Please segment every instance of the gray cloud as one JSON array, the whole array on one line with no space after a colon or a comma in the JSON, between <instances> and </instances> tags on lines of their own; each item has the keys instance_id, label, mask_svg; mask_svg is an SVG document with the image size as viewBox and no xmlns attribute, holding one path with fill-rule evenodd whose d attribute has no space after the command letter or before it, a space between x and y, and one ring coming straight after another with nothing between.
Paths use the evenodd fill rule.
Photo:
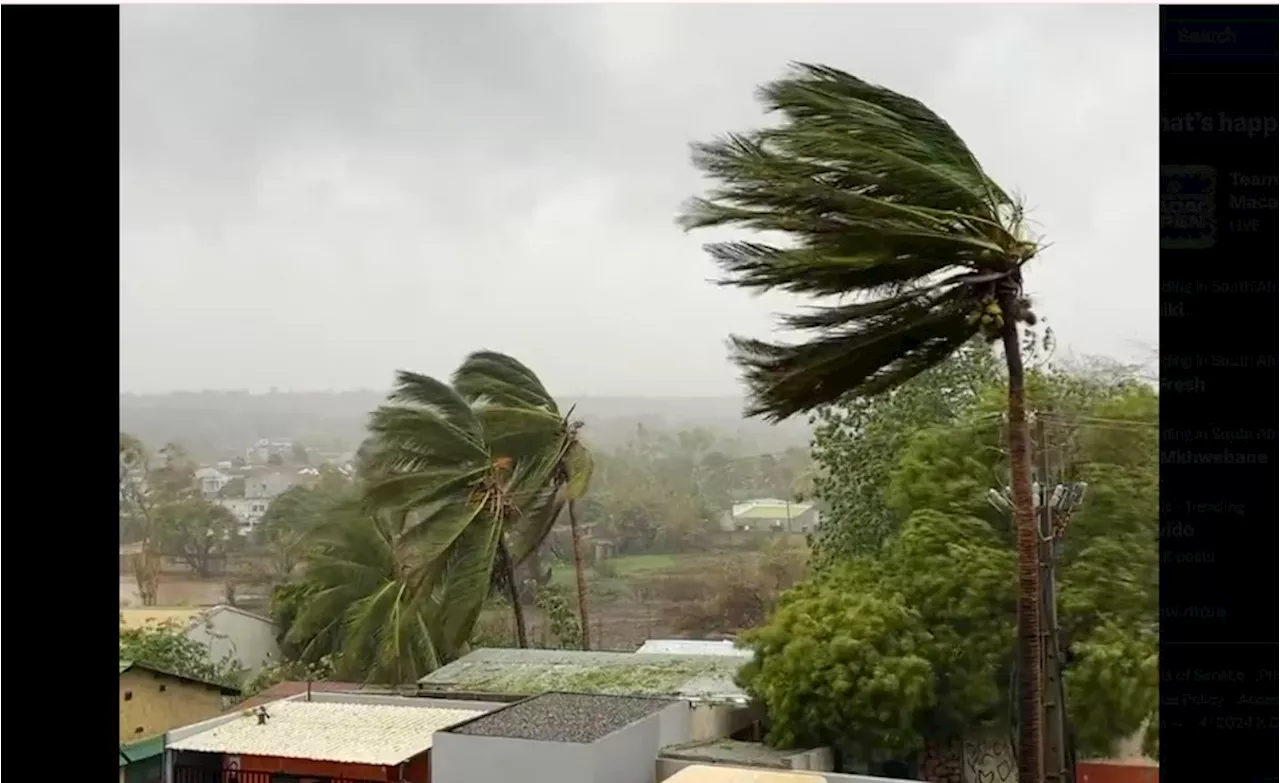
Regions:
<instances>
[{"instance_id":1,"label":"gray cloud","mask_svg":"<svg viewBox=\"0 0 1280 783\"><path fill-rule=\"evenodd\" d=\"M715 271L699 248L710 237L682 234L671 222L678 204L701 187L687 160L687 142L763 122L752 91L794 59L828 63L921 98L950 120L1000 182L1025 194L1052 245L1028 276L1028 285L1062 342L1076 352L1128 356L1136 343L1156 343L1156 144L1156 10L1138 6L619 6L123 6L121 14L121 390L181 388L341 388L385 386L397 367L445 374L467 351L483 346L519 355L562 393L660 395L727 394L739 389L723 345L729 332L769 334L773 312L792 303L708 284Z\"/></svg>"}]
</instances>

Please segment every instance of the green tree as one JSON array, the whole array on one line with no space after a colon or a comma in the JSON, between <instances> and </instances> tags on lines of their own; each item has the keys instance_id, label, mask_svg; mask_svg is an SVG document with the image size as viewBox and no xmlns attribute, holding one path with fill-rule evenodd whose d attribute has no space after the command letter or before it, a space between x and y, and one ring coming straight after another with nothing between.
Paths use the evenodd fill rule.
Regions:
<instances>
[{"instance_id":1,"label":"green tree","mask_svg":"<svg viewBox=\"0 0 1280 783\"><path fill-rule=\"evenodd\" d=\"M785 326L815 333L808 342L786 345L734 337L735 359L744 369L752 400L750 411L776 421L849 396L877 396L935 366L978 335L1003 342L1008 380L1008 435L1018 547L1019 777L1024 783L1039 783L1042 773L1038 539L1036 533L1019 324L1036 320L1023 293L1022 268L1039 250L1026 232L1022 210L984 171L951 126L921 103L825 66L797 65L791 75L764 86L759 95L768 109L781 114L781 123L767 129L732 135L694 147L694 165L719 183L705 198L692 200L680 220L686 228L736 226L788 235L792 241L784 246L739 241L714 243L707 248L726 274L726 283L757 290L779 289L819 297L847 297L850 301L783 318Z\"/></svg>"},{"instance_id":2,"label":"green tree","mask_svg":"<svg viewBox=\"0 0 1280 783\"><path fill-rule=\"evenodd\" d=\"M235 525L228 523L229 515L219 514L223 510L201 499L195 478L196 465L179 445L169 443L158 452L159 460L152 460L145 444L127 433L120 433L120 508L122 529L141 544L141 551L133 557L134 573L143 605L154 605L157 596L159 576L163 556L168 553L176 554L203 575L208 575L210 560L235 542Z\"/></svg>"},{"instance_id":3,"label":"green tree","mask_svg":"<svg viewBox=\"0 0 1280 783\"><path fill-rule=\"evenodd\" d=\"M390 512L371 513L353 506L338 510L312 534L303 585L277 591L275 611L282 620L292 615L285 641L300 663L317 665L327 657L342 677L386 684L411 683L432 670L453 651L448 649L436 623L439 597L417 566L418 555L414 548L406 545L407 514Z\"/></svg>"},{"instance_id":4,"label":"green tree","mask_svg":"<svg viewBox=\"0 0 1280 783\"><path fill-rule=\"evenodd\" d=\"M459 647L468 640L498 568L507 587L521 648L528 644L515 569L542 541L524 532L548 529L559 509L550 480L559 455L555 450L563 424L559 415L525 406L506 405L485 397L470 403L448 385L427 376L401 371L389 400L371 415L366 463L370 476L365 495L371 506L409 513L412 522L403 531L415 553L420 591L443 584L448 598L443 603L442 632L449 647Z\"/></svg>"},{"instance_id":5,"label":"green tree","mask_svg":"<svg viewBox=\"0 0 1280 783\"><path fill-rule=\"evenodd\" d=\"M1109 622L1095 628L1073 647L1074 659L1065 676L1077 754L1104 758L1114 753L1116 740L1133 735L1147 725L1148 729L1144 744L1148 748L1154 747L1159 724L1154 723L1157 714L1159 679L1158 654L1158 634L1155 627L1121 627Z\"/></svg>"},{"instance_id":6,"label":"green tree","mask_svg":"<svg viewBox=\"0 0 1280 783\"><path fill-rule=\"evenodd\" d=\"M527 411L536 417L534 421L542 422L545 414L560 418L559 430L545 445L546 456L539 455L536 445L530 452L535 460L544 460L552 464L549 487L556 506L565 505L569 519L576 581L581 649L590 649L588 594L580 528L577 515L577 502L586 495L594 468L594 459L580 438L583 422L572 420L572 409L562 417L556 402L531 370L511 357L495 352L481 351L469 355L453 376L453 385L470 404L491 403ZM523 525L520 530L524 540L522 549L534 557L559 516L557 511L542 516L543 526Z\"/></svg>"},{"instance_id":7,"label":"green tree","mask_svg":"<svg viewBox=\"0 0 1280 783\"><path fill-rule=\"evenodd\" d=\"M978 391L979 402L968 419L919 431L906 445L885 499L890 513L903 522L872 558L834 558L799 594L828 596L832 604L805 604L814 628L838 627L844 607L834 596L855 594L900 602L910 613L921 636L912 653L929 663L933 685L930 699L919 703L910 727L892 714L847 713L848 724L826 724L834 694L787 686L781 676L751 686L769 706L782 703L783 726L772 739L893 733L885 747L910 748L925 740L944 741L974 725L1005 723L1014 658L1015 540L1006 516L987 501L986 492L1004 483L1001 424L988 414L999 406L997 381ZM1069 715L1080 753L1105 753L1147 724L1150 743L1156 742L1154 679L1158 586L1156 532L1158 516L1158 397L1144 385L1090 375L1046 371L1029 377L1032 404L1046 420L1046 442L1063 481L1088 481L1086 501L1067 523L1059 570L1059 616L1064 644L1073 652L1066 673ZM784 647L762 645L756 635L747 635L763 664L784 653ZM796 620L779 612L764 627L778 631ZM873 648L883 641L870 637L862 642Z\"/></svg>"},{"instance_id":8,"label":"green tree","mask_svg":"<svg viewBox=\"0 0 1280 783\"><path fill-rule=\"evenodd\" d=\"M191 496L165 505L156 511L156 518L164 551L179 558L203 579L212 576L214 563L239 547L242 542L237 521L229 510L197 496Z\"/></svg>"},{"instance_id":9,"label":"green tree","mask_svg":"<svg viewBox=\"0 0 1280 783\"><path fill-rule=\"evenodd\" d=\"M845 737L862 738L843 748L847 755L872 763L904 758L930 738L955 736L975 725L1000 722L1006 715L1012 644L1014 640L1015 558L985 522L978 519L927 510L911 515L878 559L848 558L834 562L811 582L786 595L764 627L743 636L756 652L757 669L744 672L744 684L765 701L776 729L769 740L791 746L798 742L841 743ZM907 697L894 710L884 709L881 688L892 687L896 669L909 667L926 685L906 680ZM892 606L896 622L850 621L853 613L886 611ZM813 653L821 645L844 645L863 659ZM806 665L821 667L790 685L785 678L811 656ZM806 683L806 679L848 684L823 690ZM908 639L910 648L894 647Z\"/></svg>"},{"instance_id":10,"label":"green tree","mask_svg":"<svg viewBox=\"0 0 1280 783\"><path fill-rule=\"evenodd\" d=\"M774 746L789 748L828 745L838 750L843 758L878 760L909 754L920 746L919 715L935 701L935 675L923 649L930 643L917 614L897 596L875 588L881 574L875 563L858 560L845 562L785 594L767 623L740 636L754 651L754 658L740 671L739 682L767 708L770 721L768 740Z\"/></svg>"},{"instance_id":11,"label":"green tree","mask_svg":"<svg viewBox=\"0 0 1280 783\"><path fill-rule=\"evenodd\" d=\"M1058 569L1061 642L1073 654L1066 671L1068 712L1080 752L1106 752L1111 744L1138 731L1156 709L1155 693L1143 679L1151 673L1147 659L1154 655L1158 610L1158 396L1143 384L1093 375L1052 372L1035 374L1028 380L1032 403L1045 421L1045 441L1036 447L1047 449L1061 481L1086 481L1089 487L1085 501L1066 524ZM982 518L1008 552L1013 552L1014 538L1007 517L987 503L984 493L1008 479L1001 471L1000 432L979 409L971 422L923 431L912 440L891 480L890 504L898 514L918 514L927 509ZM908 569L912 580L922 581L938 567ZM1118 693L1127 699L1124 710L1112 708ZM994 394L984 394L987 407L998 404ZM975 600L990 601L994 598L974 590ZM1113 667L1110 662L1123 659L1127 663ZM1124 639L1117 641L1117 629L1123 629Z\"/></svg>"},{"instance_id":12,"label":"green tree","mask_svg":"<svg viewBox=\"0 0 1280 783\"><path fill-rule=\"evenodd\" d=\"M234 686L238 684L240 671L232 659L213 660L208 647L186 635L181 627L174 623L150 623L140 627L126 628L121 617L120 630L120 660L151 666L163 671L208 682L214 682Z\"/></svg>"},{"instance_id":13,"label":"green tree","mask_svg":"<svg viewBox=\"0 0 1280 783\"><path fill-rule=\"evenodd\" d=\"M815 541L815 562L820 565L851 556L874 554L899 526L904 516L892 510L886 491L891 474L898 466L911 439L922 430L967 419L977 405L979 391L1000 377L992 351L983 342L973 341L931 369L887 393L876 397L848 396L814 411L813 459L817 466L816 491L824 506L823 524Z\"/></svg>"}]
</instances>

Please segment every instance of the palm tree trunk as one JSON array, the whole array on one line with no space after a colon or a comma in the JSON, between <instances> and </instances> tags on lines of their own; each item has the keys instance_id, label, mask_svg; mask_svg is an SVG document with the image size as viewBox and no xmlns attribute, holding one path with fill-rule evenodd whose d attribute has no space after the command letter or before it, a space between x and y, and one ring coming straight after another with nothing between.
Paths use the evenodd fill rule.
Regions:
<instances>
[{"instance_id":1,"label":"palm tree trunk","mask_svg":"<svg viewBox=\"0 0 1280 783\"><path fill-rule=\"evenodd\" d=\"M501 536L498 543L498 553L501 567L505 573L508 593L508 598L511 603L515 623L517 647L524 649L528 647L527 630L526 621L520 599L520 592L517 580L516 569L505 541L505 536Z\"/></svg>"},{"instance_id":2,"label":"palm tree trunk","mask_svg":"<svg viewBox=\"0 0 1280 783\"><path fill-rule=\"evenodd\" d=\"M574 563L575 567L579 618L581 633L581 649L586 650L591 650L588 610L588 598L584 559L581 546L580 530L577 522L575 501L569 499L568 506L568 514L570 523Z\"/></svg>"},{"instance_id":3,"label":"palm tree trunk","mask_svg":"<svg viewBox=\"0 0 1280 783\"><path fill-rule=\"evenodd\" d=\"M1039 540L1034 511L1030 438L1026 416L1024 377L1013 295L1002 295L1000 303L1005 320L1002 333L1009 379L1008 419L1011 468L1011 489L1018 555L1017 650L1018 746L1016 750L1019 783L1043 783L1041 666Z\"/></svg>"}]
</instances>

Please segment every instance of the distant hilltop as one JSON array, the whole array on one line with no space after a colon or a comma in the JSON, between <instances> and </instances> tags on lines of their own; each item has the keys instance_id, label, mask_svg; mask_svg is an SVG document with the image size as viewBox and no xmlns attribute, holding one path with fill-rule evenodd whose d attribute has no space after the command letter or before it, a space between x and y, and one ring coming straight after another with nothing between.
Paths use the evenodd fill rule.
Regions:
<instances>
[{"instance_id":1,"label":"distant hilltop","mask_svg":"<svg viewBox=\"0 0 1280 783\"><path fill-rule=\"evenodd\" d=\"M257 394L240 391L177 392L166 394L120 394L120 428L157 447L166 442L178 442L194 455L208 459L229 458L262 439L291 439L314 449L349 450L363 439L367 414L385 399L385 393L369 390L339 392L281 392ZM697 428L712 430L720 438L737 441L742 452L766 453L807 446L812 432L804 416L776 425L742 417L744 399L737 397L673 398L607 397L566 397L559 401L564 410L575 405L575 417L585 422L587 439L595 448L612 449L632 440L640 427L668 432Z\"/></svg>"}]
</instances>

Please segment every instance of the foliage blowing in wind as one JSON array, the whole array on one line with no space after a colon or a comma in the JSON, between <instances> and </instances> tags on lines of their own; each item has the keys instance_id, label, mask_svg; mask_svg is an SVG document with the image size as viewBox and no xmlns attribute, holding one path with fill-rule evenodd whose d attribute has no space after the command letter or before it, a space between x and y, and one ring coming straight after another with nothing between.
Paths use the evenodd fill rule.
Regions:
<instances>
[{"instance_id":1,"label":"foliage blowing in wind","mask_svg":"<svg viewBox=\"0 0 1280 783\"><path fill-rule=\"evenodd\" d=\"M1023 370L1018 324L1036 322L1022 284L1022 267L1040 248L1026 233L1021 206L987 176L969 149L948 124L920 102L825 66L796 64L788 75L759 89L760 101L783 121L774 127L733 134L693 146L693 163L715 183L706 196L688 202L679 221L685 229L736 226L789 237L788 246L742 241L717 242L706 248L724 273L722 284L762 291L776 289L831 300L802 314L781 316L782 325L806 334L805 340L784 344L732 337L733 359L743 369L750 400L747 412L775 422L849 396L871 396L888 392L939 363L977 335L1003 343L1009 382L1008 414L1012 493L1017 526L1018 572L1018 772L1023 783L1041 781L1039 575Z\"/></svg>"}]
</instances>

